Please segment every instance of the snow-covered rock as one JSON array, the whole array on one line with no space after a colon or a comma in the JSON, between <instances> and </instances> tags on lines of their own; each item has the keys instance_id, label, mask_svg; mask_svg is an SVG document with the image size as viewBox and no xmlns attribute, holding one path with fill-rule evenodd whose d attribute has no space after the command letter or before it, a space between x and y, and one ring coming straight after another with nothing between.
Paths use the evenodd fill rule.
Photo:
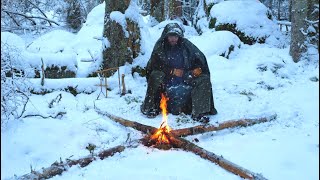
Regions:
<instances>
[{"instance_id":1,"label":"snow-covered rock","mask_svg":"<svg viewBox=\"0 0 320 180\"><path fill-rule=\"evenodd\" d=\"M243 42L247 44L253 44L257 42L264 43L268 37L272 36L281 36L281 34L277 27L276 22L272 20L272 16L267 7L259 1L251 0L244 1L238 0L232 1L224 1L214 5L210 11L210 18L211 18L209 28L215 28L215 30L227 30L232 32L238 36L241 40Z\"/></svg>"}]
</instances>

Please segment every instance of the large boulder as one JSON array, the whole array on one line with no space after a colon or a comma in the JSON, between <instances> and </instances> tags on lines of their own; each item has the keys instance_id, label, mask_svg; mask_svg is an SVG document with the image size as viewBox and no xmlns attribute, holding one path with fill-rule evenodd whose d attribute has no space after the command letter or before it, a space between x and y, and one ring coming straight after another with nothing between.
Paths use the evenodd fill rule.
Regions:
<instances>
[{"instance_id":1,"label":"large boulder","mask_svg":"<svg viewBox=\"0 0 320 180\"><path fill-rule=\"evenodd\" d=\"M206 31L208 32L204 32L201 36L195 36L189 39L192 42L207 56L216 55L222 56L228 59L231 55L235 53L241 46L241 42L239 38L236 35L229 31Z\"/></svg>"},{"instance_id":2,"label":"large boulder","mask_svg":"<svg viewBox=\"0 0 320 180\"><path fill-rule=\"evenodd\" d=\"M253 0L242 1L240 0L235 0L231 1L224 1L217 4L212 7L210 13L210 21L209 28L215 28L216 31L225 30L230 31L237 35L243 43L250 45L256 43L264 43L269 36L278 31L276 22L272 20L272 16L268 8L259 1Z\"/></svg>"}]
</instances>

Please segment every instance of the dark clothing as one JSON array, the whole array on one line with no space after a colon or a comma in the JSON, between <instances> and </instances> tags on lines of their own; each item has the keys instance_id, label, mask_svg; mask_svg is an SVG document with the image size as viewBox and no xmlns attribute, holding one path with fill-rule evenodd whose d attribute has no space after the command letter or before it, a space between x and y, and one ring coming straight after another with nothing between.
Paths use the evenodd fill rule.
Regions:
<instances>
[{"instance_id":1,"label":"dark clothing","mask_svg":"<svg viewBox=\"0 0 320 180\"><path fill-rule=\"evenodd\" d=\"M168 112L169 112L176 115L182 112L190 114L192 109L191 104L191 97L192 87L187 85L181 84L179 85L171 86L167 86L166 90L165 88L165 93L169 100L168 99L167 106Z\"/></svg>"},{"instance_id":2,"label":"dark clothing","mask_svg":"<svg viewBox=\"0 0 320 180\"><path fill-rule=\"evenodd\" d=\"M184 65L184 61L182 51L179 46L174 46L169 48L166 54L166 60L168 64L168 66L172 69L176 68L177 69L185 69ZM165 83L167 86L168 87L175 86L183 83L184 78L182 77L172 76L168 76Z\"/></svg>"},{"instance_id":3,"label":"dark clothing","mask_svg":"<svg viewBox=\"0 0 320 180\"><path fill-rule=\"evenodd\" d=\"M184 106L171 110L171 113L176 114L180 112L190 113L194 116L198 116L200 114L216 114L217 112L214 106L212 90L212 86L210 80L210 74L206 59L203 53L193 44L188 40L183 37L183 31L177 23L170 23L165 28L160 38L156 43L146 68L146 76L148 84L147 92L143 103L141 107L141 112L145 114L152 112L159 112L160 110L159 104L160 102L161 93L165 92L167 96L171 96L171 103L169 99L168 109L170 113L169 106L176 107L175 103ZM168 33L175 33L179 35L178 44L172 48L167 41L167 37ZM177 77L172 74L173 69L184 69L183 77ZM196 77L192 77L192 71L196 68L201 68L202 72L200 76Z\"/></svg>"}]
</instances>

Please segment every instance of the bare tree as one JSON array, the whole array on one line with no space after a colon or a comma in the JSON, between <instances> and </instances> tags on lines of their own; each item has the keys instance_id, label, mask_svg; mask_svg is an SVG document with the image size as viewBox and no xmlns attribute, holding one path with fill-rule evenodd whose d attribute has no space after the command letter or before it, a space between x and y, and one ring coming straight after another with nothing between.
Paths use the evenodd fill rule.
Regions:
<instances>
[{"instance_id":1,"label":"bare tree","mask_svg":"<svg viewBox=\"0 0 320 180\"><path fill-rule=\"evenodd\" d=\"M1 42L1 102L1 128L4 128L6 124L9 120L15 119L21 117L25 110L26 103L28 102L29 86L28 81L25 77L28 72L27 66L21 61L20 52L18 49L11 46L4 42Z\"/></svg>"},{"instance_id":2,"label":"bare tree","mask_svg":"<svg viewBox=\"0 0 320 180\"><path fill-rule=\"evenodd\" d=\"M308 58L308 50L311 48L317 49L319 54L319 25L318 27L319 21L319 2L316 0L292 0L292 24L291 35L290 54L293 58L293 61L296 62L300 61L303 58Z\"/></svg>"},{"instance_id":3,"label":"bare tree","mask_svg":"<svg viewBox=\"0 0 320 180\"><path fill-rule=\"evenodd\" d=\"M43 8L45 4L38 0L1 0L1 27L2 31L12 31L28 29L41 29L45 28L52 27L52 25L59 25L59 23L52 19L48 18Z\"/></svg>"}]
</instances>

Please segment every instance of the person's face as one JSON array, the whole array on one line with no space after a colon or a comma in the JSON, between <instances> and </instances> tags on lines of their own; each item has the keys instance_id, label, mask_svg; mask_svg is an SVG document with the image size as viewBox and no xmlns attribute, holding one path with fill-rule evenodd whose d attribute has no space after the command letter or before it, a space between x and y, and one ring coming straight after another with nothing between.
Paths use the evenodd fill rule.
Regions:
<instances>
[{"instance_id":1,"label":"person's face","mask_svg":"<svg viewBox=\"0 0 320 180\"><path fill-rule=\"evenodd\" d=\"M177 44L179 37L175 35L169 35L168 37L168 41L171 46L173 46Z\"/></svg>"}]
</instances>

